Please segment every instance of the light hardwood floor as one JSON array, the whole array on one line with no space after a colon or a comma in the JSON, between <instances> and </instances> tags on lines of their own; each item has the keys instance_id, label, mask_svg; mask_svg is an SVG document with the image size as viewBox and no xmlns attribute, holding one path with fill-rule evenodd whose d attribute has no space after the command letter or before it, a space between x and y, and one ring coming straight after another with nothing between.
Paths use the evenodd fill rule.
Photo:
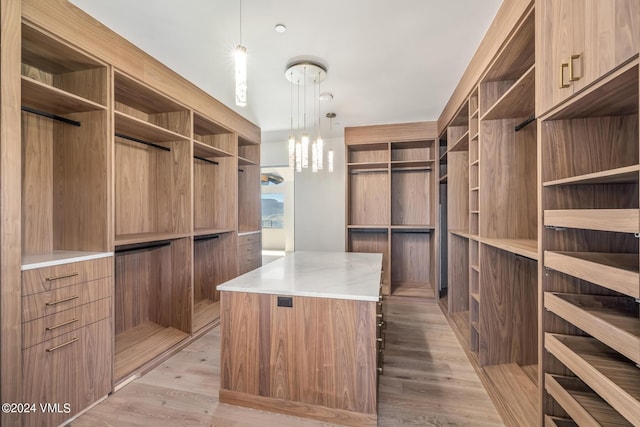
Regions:
<instances>
[{"instance_id":1,"label":"light hardwood floor","mask_svg":"<svg viewBox=\"0 0 640 427\"><path fill-rule=\"evenodd\" d=\"M391 297L386 305L386 340L384 374L380 377L379 392L379 426L502 426L500 418L470 364L435 300L417 300ZM330 426L331 424L226 405L218 402L219 378L219 351L220 339L219 328L216 328L144 376L123 388L73 422L72 427L89 426L200 426L267 427Z\"/></svg>"}]
</instances>

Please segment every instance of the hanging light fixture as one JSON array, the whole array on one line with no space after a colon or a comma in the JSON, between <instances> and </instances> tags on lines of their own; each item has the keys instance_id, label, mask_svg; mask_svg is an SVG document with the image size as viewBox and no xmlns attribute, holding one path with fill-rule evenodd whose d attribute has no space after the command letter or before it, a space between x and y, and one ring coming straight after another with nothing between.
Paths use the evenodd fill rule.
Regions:
<instances>
[{"instance_id":1,"label":"hanging light fixture","mask_svg":"<svg viewBox=\"0 0 640 427\"><path fill-rule=\"evenodd\" d=\"M239 43L236 47L234 54L235 58L235 102L237 106L243 107L247 105L247 59L246 48L242 43L242 0L239 0L240 7L239 8Z\"/></svg>"},{"instance_id":2,"label":"hanging light fixture","mask_svg":"<svg viewBox=\"0 0 640 427\"><path fill-rule=\"evenodd\" d=\"M324 144L321 135L320 108L319 104L320 96L320 83L327 77L327 70L325 66L313 61L300 61L289 64L286 69L285 75L290 84L291 118L288 150L289 156L289 165L296 168L297 173L311 166L311 171L316 172L323 169ZM307 107L310 102L307 98L307 87L311 87L313 94L311 102L313 102L313 138L309 135L307 116ZM294 133L293 122L294 107L293 102L293 85L298 86L298 101L297 106L298 124ZM300 111L300 91L301 87L303 92L302 115ZM311 161L309 161L309 151L311 147ZM301 115L303 124L300 126Z\"/></svg>"},{"instance_id":3,"label":"hanging light fixture","mask_svg":"<svg viewBox=\"0 0 640 427\"><path fill-rule=\"evenodd\" d=\"M334 171L334 153L332 148L328 152L327 157L328 169L329 173ZM332 112L330 112L326 114L326 116L330 122L330 132L329 130L330 135L331 135L333 131L332 126L333 119L336 117L336 113Z\"/></svg>"}]
</instances>

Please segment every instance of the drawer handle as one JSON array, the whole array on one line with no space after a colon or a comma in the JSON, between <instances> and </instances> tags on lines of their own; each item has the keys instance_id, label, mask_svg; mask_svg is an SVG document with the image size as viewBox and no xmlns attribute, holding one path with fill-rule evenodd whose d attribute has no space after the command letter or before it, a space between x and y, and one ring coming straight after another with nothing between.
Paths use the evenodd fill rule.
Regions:
<instances>
[{"instance_id":1,"label":"drawer handle","mask_svg":"<svg viewBox=\"0 0 640 427\"><path fill-rule=\"evenodd\" d=\"M75 295L70 297L69 297L54 301L51 301L44 304L47 306L53 306L62 303L74 300L79 298L79 295Z\"/></svg>"},{"instance_id":2,"label":"drawer handle","mask_svg":"<svg viewBox=\"0 0 640 427\"><path fill-rule=\"evenodd\" d=\"M581 55L577 54L578 55L571 55L569 63L569 81L576 81L580 79L580 77L576 77L574 74L574 61L575 59L579 59Z\"/></svg>"},{"instance_id":3,"label":"drawer handle","mask_svg":"<svg viewBox=\"0 0 640 427\"><path fill-rule=\"evenodd\" d=\"M77 276L80 274L77 272L73 272L75 273L71 273L63 275L52 277L46 277L45 280L48 281L53 281L72 277Z\"/></svg>"},{"instance_id":4,"label":"drawer handle","mask_svg":"<svg viewBox=\"0 0 640 427\"><path fill-rule=\"evenodd\" d=\"M78 339L77 337L76 337L67 342L51 348L46 349L46 352L52 352L69 345L79 340Z\"/></svg>"},{"instance_id":5,"label":"drawer handle","mask_svg":"<svg viewBox=\"0 0 640 427\"><path fill-rule=\"evenodd\" d=\"M570 86L569 84L564 82L564 70L569 67L569 63L563 63L561 64L560 73L560 88L566 88Z\"/></svg>"},{"instance_id":6,"label":"drawer handle","mask_svg":"<svg viewBox=\"0 0 640 427\"><path fill-rule=\"evenodd\" d=\"M78 322L79 319L77 318L73 318L73 319L63 322L53 326L46 327L45 330L48 331L54 330L61 327L77 322Z\"/></svg>"}]
</instances>

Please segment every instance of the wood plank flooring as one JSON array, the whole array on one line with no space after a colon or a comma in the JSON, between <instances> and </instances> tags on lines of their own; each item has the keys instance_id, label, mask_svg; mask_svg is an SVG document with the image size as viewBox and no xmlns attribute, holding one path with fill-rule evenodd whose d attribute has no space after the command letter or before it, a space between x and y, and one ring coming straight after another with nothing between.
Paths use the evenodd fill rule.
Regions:
<instances>
[{"instance_id":1,"label":"wood plank flooring","mask_svg":"<svg viewBox=\"0 0 640 427\"><path fill-rule=\"evenodd\" d=\"M391 297L385 305L386 339L384 374L380 376L379 391L379 426L503 426L498 414L434 299L419 300ZM142 377L124 387L71 423L72 427L93 426L195 426L266 427L331 426L331 424L218 403L220 361L219 357L220 333L217 327Z\"/></svg>"}]
</instances>

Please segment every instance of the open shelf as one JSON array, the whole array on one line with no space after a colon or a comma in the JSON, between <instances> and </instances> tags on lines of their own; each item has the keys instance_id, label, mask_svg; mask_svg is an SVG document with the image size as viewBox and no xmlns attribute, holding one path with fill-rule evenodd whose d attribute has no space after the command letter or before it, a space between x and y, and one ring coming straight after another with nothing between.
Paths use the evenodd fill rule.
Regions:
<instances>
[{"instance_id":1,"label":"open shelf","mask_svg":"<svg viewBox=\"0 0 640 427\"><path fill-rule=\"evenodd\" d=\"M479 303L480 303L480 294L478 293L472 293L470 294L473 299Z\"/></svg>"},{"instance_id":2,"label":"open shelf","mask_svg":"<svg viewBox=\"0 0 640 427\"><path fill-rule=\"evenodd\" d=\"M21 93L22 105L28 107L59 115L68 113L81 112L100 110L106 110L106 106L81 97L72 93L57 88L28 77L22 76Z\"/></svg>"},{"instance_id":3,"label":"open shelf","mask_svg":"<svg viewBox=\"0 0 640 427\"><path fill-rule=\"evenodd\" d=\"M449 230L449 233L463 238L468 239L470 238L469 232L464 230Z\"/></svg>"},{"instance_id":4,"label":"open shelf","mask_svg":"<svg viewBox=\"0 0 640 427\"><path fill-rule=\"evenodd\" d=\"M194 140L194 156L210 159L214 158L227 157L233 157L232 153L213 147L204 143Z\"/></svg>"},{"instance_id":5,"label":"open shelf","mask_svg":"<svg viewBox=\"0 0 640 427\"><path fill-rule=\"evenodd\" d=\"M570 228L626 233L638 233L640 229L640 211L637 209L568 209L564 210L544 210L544 225L548 226Z\"/></svg>"},{"instance_id":6,"label":"open shelf","mask_svg":"<svg viewBox=\"0 0 640 427\"><path fill-rule=\"evenodd\" d=\"M488 110L482 117L481 120L507 119L512 118L517 118L534 115L535 107L534 103L535 99L534 89L535 87L535 67L533 64Z\"/></svg>"},{"instance_id":7,"label":"open shelf","mask_svg":"<svg viewBox=\"0 0 640 427\"><path fill-rule=\"evenodd\" d=\"M253 161L243 157L238 156L238 164L239 166L248 165L257 165L257 163Z\"/></svg>"},{"instance_id":8,"label":"open shelf","mask_svg":"<svg viewBox=\"0 0 640 427\"><path fill-rule=\"evenodd\" d=\"M481 237L480 239L481 243L509 252L534 260L538 260L537 240L529 239L514 239Z\"/></svg>"},{"instance_id":9,"label":"open shelf","mask_svg":"<svg viewBox=\"0 0 640 427\"><path fill-rule=\"evenodd\" d=\"M170 240L188 237L191 233L173 233L152 232L138 233L116 235L114 241L114 247L145 243L151 243L161 241Z\"/></svg>"},{"instance_id":10,"label":"open shelf","mask_svg":"<svg viewBox=\"0 0 640 427\"><path fill-rule=\"evenodd\" d=\"M636 298L640 298L640 291L639 258L637 253L607 253L585 252L568 252L544 251L545 267L552 269L630 296Z\"/></svg>"},{"instance_id":11,"label":"open shelf","mask_svg":"<svg viewBox=\"0 0 640 427\"><path fill-rule=\"evenodd\" d=\"M405 161L412 162L431 161L435 156L435 140L422 140L418 141L412 141L392 142L390 146L391 152L390 159L392 163Z\"/></svg>"},{"instance_id":12,"label":"open shelf","mask_svg":"<svg viewBox=\"0 0 640 427\"><path fill-rule=\"evenodd\" d=\"M544 304L546 309L554 313L632 360L640 365L640 321L638 317L638 305L633 299L625 297L594 295L554 293L546 292Z\"/></svg>"},{"instance_id":13,"label":"open shelf","mask_svg":"<svg viewBox=\"0 0 640 427\"><path fill-rule=\"evenodd\" d=\"M220 154L233 155L237 153L236 135L233 132L201 114L194 112L193 117L193 130L194 146L206 147L210 147L216 150L219 150Z\"/></svg>"},{"instance_id":14,"label":"open shelf","mask_svg":"<svg viewBox=\"0 0 640 427\"><path fill-rule=\"evenodd\" d=\"M449 152L464 151L468 150L469 144L469 131L467 130L464 134L457 139L448 150Z\"/></svg>"},{"instance_id":15,"label":"open shelf","mask_svg":"<svg viewBox=\"0 0 640 427\"><path fill-rule=\"evenodd\" d=\"M557 417L553 417L545 414L544 423L544 427L578 427L578 425L573 421L569 419Z\"/></svg>"},{"instance_id":16,"label":"open shelf","mask_svg":"<svg viewBox=\"0 0 640 427\"><path fill-rule=\"evenodd\" d=\"M640 425L640 371L635 365L594 338L545 333L545 347L552 354L624 417L634 425Z\"/></svg>"},{"instance_id":17,"label":"open shelf","mask_svg":"<svg viewBox=\"0 0 640 427\"><path fill-rule=\"evenodd\" d=\"M227 233L235 231L235 229L231 228L222 229L216 228L195 228L193 233L194 237L211 235L215 235Z\"/></svg>"},{"instance_id":18,"label":"open shelf","mask_svg":"<svg viewBox=\"0 0 640 427\"><path fill-rule=\"evenodd\" d=\"M447 183L447 175L445 174L444 176L440 177L440 178L439 182L442 183Z\"/></svg>"},{"instance_id":19,"label":"open shelf","mask_svg":"<svg viewBox=\"0 0 640 427\"><path fill-rule=\"evenodd\" d=\"M501 402L509 415L508 418L512 422L507 424L515 425L515 420L527 420L532 421L537 419L538 415L538 388L529 376L521 366L515 363L506 363L497 365L485 366L483 371L491 385L492 389L499 394Z\"/></svg>"},{"instance_id":20,"label":"open shelf","mask_svg":"<svg viewBox=\"0 0 640 427\"><path fill-rule=\"evenodd\" d=\"M549 187L563 185L601 184L635 183L639 182L640 165L632 165L618 168L571 177L544 182L542 186Z\"/></svg>"},{"instance_id":21,"label":"open shelf","mask_svg":"<svg viewBox=\"0 0 640 427\"><path fill-rule=\"evenodd\" d=\"M193 330L197 331L203 327L211 323L220 317L220 302L207 299L202 299L194 303L193 326Z\"/></svg>"},{"instance_id":22,"label":"open shelf","mask_svg":"<svg viewBox=\"0 0 640 427\"><path fill-rule=\"evenodd\" d=\"M145 322L122 333L115 336L115 349L114 378L115 382L120 381L152 359L168 350L189 336L187 333L171 327L164 327L153 322Z\"/></svg>"},{"instance_id":23,"label":"open shelf","mask_svg":"<svg viewBox=\"0 0 640 427\"><path fill-rule=\"evenodd\" d=\"M115 125L115 130L116 134L120 134L146 141L159 143L161 142L178 141L187 140L184 136L143 120L118 111L114 111Z\"/></svg>"},{"instance_id":24,"label":"open shelf","mask_svg":"<svg viewBox=\"0 0 640 427\"><path fill-rule=\"evenodd\" d=\"M435 160L416 160L412 161L406 160L401 161L393 161L389 163L392 169L392 172L397 171L409 171L414 170L427 171L431 171L433 167Z\"/></svg>"},{"instance_id":25,"label":"open shelf","mask_svg":"<svg viewBox=\"0 0 640 427\"><path fill-rule=\"evenodd\" d=\"M350 171L356 171L360 172L364 170L368 170L370 169L374 172L387 172L389 166L389 162L367 162L365 163L348 163L347 166Z\"/></svg>"},{"instance_id":26,"label":"open shelf","mask_svg":"<svg viewBox=\"0 0 640 427\"><path fill-rule=\"evenodd\" d=\"M560 420L555 422L555 425L562 427L575 425L632 426L629 422L616 411L605 401L579 379L574 377L569 377L547 374L545 374L545 387L547 391L566 412L572 417L573 421L567 420Z\"/></svg>"}]
</instances>

